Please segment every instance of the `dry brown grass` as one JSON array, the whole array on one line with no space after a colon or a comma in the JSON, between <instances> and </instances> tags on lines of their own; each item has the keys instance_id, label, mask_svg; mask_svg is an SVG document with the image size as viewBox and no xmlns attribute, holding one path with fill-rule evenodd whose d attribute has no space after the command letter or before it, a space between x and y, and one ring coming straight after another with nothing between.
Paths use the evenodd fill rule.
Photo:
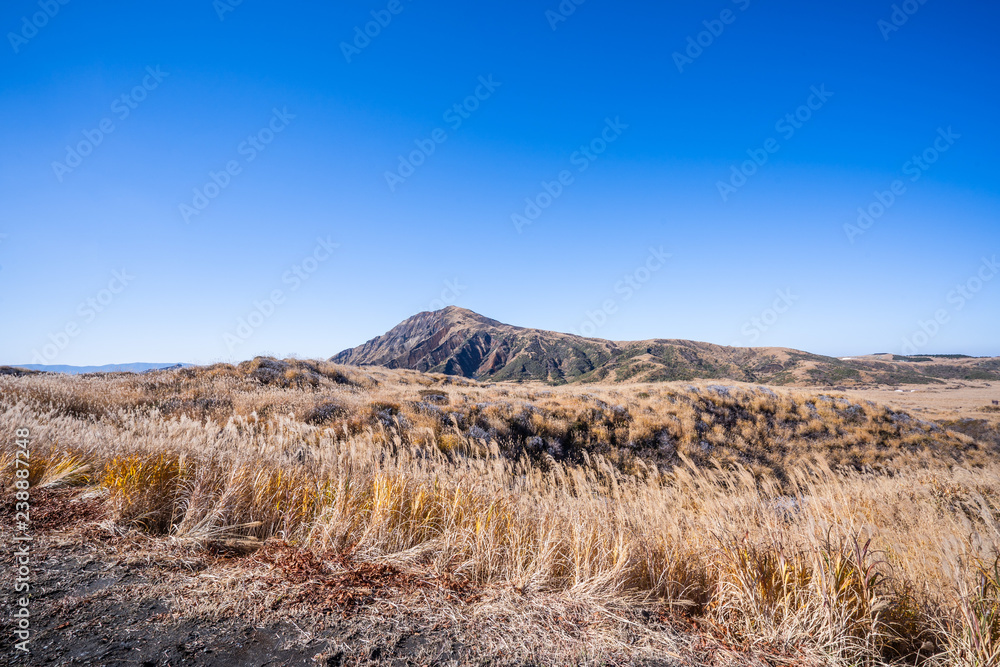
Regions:
<instances>
[{"instance_id":1,"label":"dry brown grass","mask_svg":"<svg viewBox=\"0 0 1000 667\"><path fill-rule=\"evenodd\" d=\"M101 487L118 523L198 543L220 538L261 539L277 536L312 549L350 554L356 561L427 566L447 576L485 585L509 585L527 595L563 594L604 606L666 607L714 628L733 644L802 655L827 664L995 664L1000 651L1000 575L994 567L1000 545L1000 470L986 444L877 404L749 386L675 385L552 388L479 384L466 380L374 369L357 370L321 363L259 359L244 364L139 375L1 377L0 429L31 428L33 485L87 484ZM0 462L8 472L13 464L5 451Z\"/></svg>"}]
</instances>

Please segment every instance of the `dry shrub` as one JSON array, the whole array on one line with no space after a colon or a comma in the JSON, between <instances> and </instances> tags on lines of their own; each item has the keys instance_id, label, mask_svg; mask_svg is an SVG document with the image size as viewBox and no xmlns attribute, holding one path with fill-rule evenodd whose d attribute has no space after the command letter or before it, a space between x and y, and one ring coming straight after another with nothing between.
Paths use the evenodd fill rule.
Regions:
<instances>
[{"instance_id":1,"label":"dry shrub","mask_svg":"<svg viewBox=\"0 0 1000 667\"><path fill-rule=\"evenodd\" d=\"M140 525L151 533L169 533L179 509L181 487L186 472L183 456L168 452L146 454L135 454L112 458L104 464L101 485L110 491L111 501L119 520L125 523Z\"/></svg>"},{"instance_id":2,"label":"dry shrub","mask_svg":"<svg viewBox=\"0 0 1000 667\"><path fill-rule=\"evenodd\" d=\"M950 664L966 667L985 667L1000 664L1000 561L995 560L992 566L978 565L976 580L971 590L962 595L958 605L958 617L945 622L943 633L948 643L946 653Z\"/></svg>"}]
</instances>

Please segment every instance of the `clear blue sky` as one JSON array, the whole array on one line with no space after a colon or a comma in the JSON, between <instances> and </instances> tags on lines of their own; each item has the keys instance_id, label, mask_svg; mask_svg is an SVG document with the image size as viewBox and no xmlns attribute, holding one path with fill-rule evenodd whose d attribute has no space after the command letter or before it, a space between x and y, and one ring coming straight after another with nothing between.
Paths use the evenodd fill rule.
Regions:
<instances>
[{"instance_id":1,"label":"clear blue sky","mask_svg":"<svg viewBox=\"0 0 1000 667\"><path fill-rule=\"evenodd\" d=\"M379 334L416 312L455 303L509 323L623 340L670 336L730 344L781 345L836 355L911 351L1000 355L1000 277L987 261L1000 253L1000 135L997 128L1000 8L995 3L929 0L893 17L893 2L812 3L752 0L673 3L587 1L577 6L557 1L427 2L412 0L320 3L207 0L149 4L13 0L0 9L0 119L5 130L0 167L0 363L80 364L236 360L262 353L323 358ZM879 214L858 225L859 207Z\"/></svg>"}]
</instances>

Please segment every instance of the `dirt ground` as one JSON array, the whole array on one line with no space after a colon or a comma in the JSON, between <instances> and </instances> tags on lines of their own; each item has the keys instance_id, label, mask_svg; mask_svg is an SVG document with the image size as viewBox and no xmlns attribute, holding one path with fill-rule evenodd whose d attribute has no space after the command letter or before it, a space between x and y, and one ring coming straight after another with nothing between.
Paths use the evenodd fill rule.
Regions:
<instances>
[{"instance_id":1,"label":"dirt ground","mask_svg":"<svg viewBox=\"0 0 1000 667\"><path fill-rule=\"evenodd\" d=\"M980 381L949 381L945 384L937 385L907 385L896 387L882 387L871 389L847 389L841 392L855 399L869 400L922 415L930 419L985 419L1000 423L1000 406L993 406L992 401L1000 401L1000 383Z\"/></svg>"},{"instance_id":2,"label":"dirt ground","mask_svg":"<svg viewBox=\"0 0 1000 667\"><path fill-rule=\"evenodd\" d=\"M80 488L37 492L33 498L32 597L30 655L12 648L14 595L3 596L1 665L211 665L228 666L301 665L646 665L650 666L768 664L764 657L746 655L694 629L690 621L668 611L649 608L609 609L559 596L496 588L479 588L444 577L418 565L407 571L376 563L356 563L339 554L310 554L273 541L252 553L237 553L218 545L195 545L114 530L104 519L101 497ZM10 544L13 507L0 504L4 544ZM2 566L9 572L14 566L10 548Z\"/></svg>"}]
</instances>

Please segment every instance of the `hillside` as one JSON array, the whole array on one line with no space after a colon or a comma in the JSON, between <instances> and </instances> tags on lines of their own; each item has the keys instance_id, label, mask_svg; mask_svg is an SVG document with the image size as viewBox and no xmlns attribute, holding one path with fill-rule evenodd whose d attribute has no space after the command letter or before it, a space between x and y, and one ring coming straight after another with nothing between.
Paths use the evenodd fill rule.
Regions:
<instances>
[{"instance_id":1,"label":"hillside","mask_svg":"<svg viewBox=\"0 0 1000 667\"><path fill-rule=\"evenodd\" d=\"M505 324L465 309L451 306L437 311L420 313L407 319L383 335L331 357L332 362L353 365L373 365L447 374L492 381L538 381L556 384L583 382L648 382L701 379L720 379L795 386L857 386L938 383L949 379L1000 380L1000 358L974 358L957 355L908 357L884 354L842 359L785 348L746 348L675 339L656 339L641 341L611 341Z\"/></svg>"},{"instance_id":2,"label":"hillside","mask_svg":"<svg viewBox=\"0 0 1000 667\"><path fill-rule=\"evenodd\" d=\"M860 665L951 667L998 664L989 652L1000 643L1000 627L979 620L1000 607L1000 575L992 574L1000 540L999 412L982 410L976 432L957 432L952 411L935 409L933 421L920 409L937 404L931 391L888 395L914 401L913 412L836 392L705 381L646 384L501 384L402 369L356 368L309 360L258 358L246 362L135 373L0 374L0 431L17 434L17 444L0 451L0 467L30 489L31 612L34 647L42 646L47 664L154 665L492 665L625 665L694 667ZM0 541L20 538L13 487L0 507ZM16 600L6 596L0 614L12 619ZM32 657L2 664L42 664Z\"/></svg>"}]
</instances>

